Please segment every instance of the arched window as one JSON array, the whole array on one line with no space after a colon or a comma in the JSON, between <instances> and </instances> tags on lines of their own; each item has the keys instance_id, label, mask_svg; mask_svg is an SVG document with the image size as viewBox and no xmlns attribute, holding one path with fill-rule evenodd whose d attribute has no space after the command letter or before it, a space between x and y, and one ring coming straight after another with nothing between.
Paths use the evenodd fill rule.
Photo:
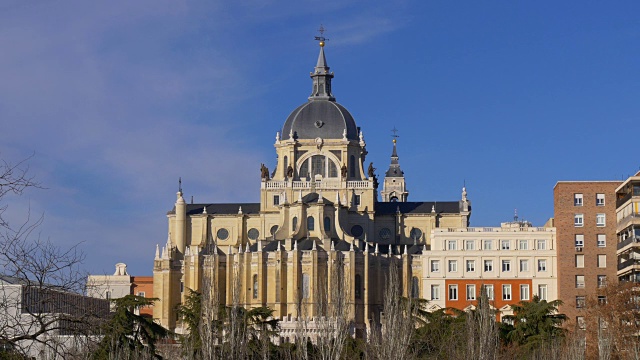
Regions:
<instances>
[{"instance_id":1,"label":"arched window","mask_svg":"<svg viewBox=\"0 0 640 360\"><path fill-rule=\"evenodd\" d=\"M325 217L324 220L324 228L325 232L327 232L331 231L331 219L329 217Z\"/></svg>"},{"instance_id":2,"label":"arched window","mask_svg":"<svg viewBox=\"0 0 640 360\"><path fill-rule=\"evenodd\" d=\"M310 296L310 278L308 274L303 274L302 279L302 294L304 299L308 299Z\"/></svg>"},{"instance_id":3,"label":"arched window","mask_svg":"<svg viewBox=\"0 0 640 360\"><path fill-rule=\"evenodd\" d=\"M298 220L297 217L294 217L292 221L292 229L294 232L297 228L297 224Z\"/></svg>"},{"instance_id":4,"label":"arched window","mask_svg":"<svg viewBox=\"0 0 640 360\"><path fill-rule=\"evenodd\" d=\"M418 277L414 276L412 277L412 281L411 296L414 298L418 298L419 296L419 282Z\"/></svg>"},{"instance_id":5,"label":"arched window","mask_svg":"<svg viewBox=\"0 0 640 360\"><path fill-rule=\"evenodd\" d=\"M355 156L351 154L350 159L349 165L350 171L350 177L352 177L352 178L356 176L356 169Z\"/></svg>"},{"instance_id":6,"label":"arched window","mask_svg":"<svg viewBox=\"0 0 640 360\"><path fill-rule=\"evenodd\" d=\"M311 157L312 167L312 177L315 177L315 175L320 175L323 177L327 176L326 175L326 157L321 155L315 155Z\"/></svg>"},{"instance_id":7,"label":"arched window","mask_svg":"<svg viewBox=\"0 0 640 360\"><path fill-rule=\"evenodd\" d=\"M310 231L314 230L314 218L311 216L310 215L307 219L307 230L311 230Z\"/></svg>"},{"instance_id":8,"label":"arched window","mask_svg":"<svg viewBox=\"0 0 640 360\"><path fill-rule=\"evenodd\" d=\"M257 299L258 297L258 275L253 275L253 299Z\"/></svg>"},{"instance_id":9,"label":"arched window","mask_svg":"<svg viewBox=\"0 0 640 360\"><path fill-rule=\"evenodd\" d=\"M360 275L356 273L355 278L355 298L357 299L361 299L362 287L362 280Z\"/></svg>"}]
</instances>

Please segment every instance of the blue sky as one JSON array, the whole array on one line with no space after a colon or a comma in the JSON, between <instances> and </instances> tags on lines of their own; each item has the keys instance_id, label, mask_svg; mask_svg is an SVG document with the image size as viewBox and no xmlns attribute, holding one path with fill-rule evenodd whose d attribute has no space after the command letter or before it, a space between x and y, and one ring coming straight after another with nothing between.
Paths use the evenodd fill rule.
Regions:
<instances>
[{"instance_id":1,"label":"blue sky","mask_svg":"<svg viewBox=\"0 0 640 360\"><path fill-rule=\"evenodd\" d=\"M472 226L492 226L511 218L516 207L520 215L540 226L553 214L553 185L559 180L617 180L639 170L635 133L640 129L640 4L636 1L601 2L427 1L151 1L5 1L0 4L0 157L13 162L33 154L30 170L46 188L3 200L10 205L8 216L16 225L28 210L46 216L40 234L65 247L79 242L87 254L86 269L93 273L112 273L115 262L127 262L131 274L151 275L155 244L167 241L166 211L172 208L180 175L187 200L193 195L196 202L258 202L260 164L275 165L274 137L291 110L306 100L311 88L310 74L319 50L313 39L321 22L327 30L327 60L334 74L333 95L353 114L367 141L369 156L381 175L389 162L392 127L399 128L398 151L412 200L458 200L465 180L473 205Z\"/></svg>"}]
</instances>

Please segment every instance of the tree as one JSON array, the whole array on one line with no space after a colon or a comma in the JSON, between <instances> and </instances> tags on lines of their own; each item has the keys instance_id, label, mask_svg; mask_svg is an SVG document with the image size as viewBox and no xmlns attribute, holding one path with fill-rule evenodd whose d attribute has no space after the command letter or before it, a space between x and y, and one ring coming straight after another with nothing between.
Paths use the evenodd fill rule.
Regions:
<instances>
[{"instance_id":1,"label":"tree","mask_svg":"<svg viewBox=\"0 0 640 360\"><path fill-rule=\"evenodd\" d=\"M93 359L110 359L112 355L121 354L127 354L128 357L134 356L141 357L145 356L160 358L156 353L155 345L157 341L168 336L169 331L150 319L136 313L138 309L145 306L151 306L156 299L147 298L134 295L126 295L125 297L111 300L115 304L115 309L110 320L103 327L103 332L104 336L97 349L93 354Z\"/></svg>"},{"instance_id":2,"label":"tree","mask_svg":"<svg viewBox=\"0 0 640 360\"><path fill-rule=\"evenodd\" d=\"M74 335L71 340L84 341L81 335L91 335L98 318L108 312L108 303L103 300L91 299L81 295L84 289L86 274L80 269L85 255L75 246L63 248L57 246L47 239L41 239L37 231L43 220L43 215L33 220L29 211L18 225L7 220L8 197L21 195L30 188L41 188L31 175L29 176L28 158L15 164L0 159L0 265L2 272L0 282L0 341L3 347L8 347L25 356L33 356L34 352L43 352L52 356L64 356L70 348L82 346L70 340L62 341L61 335Z\"/></svg>"},{"instance_id":3,"label":"tree","mask_svg":"<svg viewBox=\"0 0 640 360\"><path fill-rule=\"evenodd\" d=\"M564 336L566 331L561 326L567 319L566 315L557 313L558 307L563 303L559 300L550 301L542 300L537 296L534 296L532 301L522 301L516 305L511 305L514 315L510 315L504 316L505 322L502 329L505 341L508 343L520 345L524 349L530 350L542 346L544 342L554 341Z\"/></svg>"},{"instance_id":4,"label":"tree","mask_svg":"<svg viewBox=\"0 0 640 360\"><path fill-rule=\"evenodd\" d=\"M465 357L471 359L486 360L495 359L498 354L498 347L499 341L497 328L495 311L490 308L489 299L485 286L481 286L481 295L478 301L476 309L469 311L466 315L467 344Z\"/></svg>"}]
</instances>

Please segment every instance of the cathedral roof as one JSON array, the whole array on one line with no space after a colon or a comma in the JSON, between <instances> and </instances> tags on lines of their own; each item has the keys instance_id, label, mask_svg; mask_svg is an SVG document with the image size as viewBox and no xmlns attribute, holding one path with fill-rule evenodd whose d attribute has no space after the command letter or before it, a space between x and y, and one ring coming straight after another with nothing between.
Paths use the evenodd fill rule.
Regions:
<instances>
[{"instance_id":1,"label":"cathedral roof","mask_svg":"<svg viewBox=\"0 0 640 360\"><path fill-rule=\"evenodd\" d=\"M292 134L295 139L314 139L318 138L329 139L341 139L358 140L358 130L355 121L347 109L335 101L331 87L331 81L334 76L327 64L322 43L316 67L311 74L313 85L313 90L308 102L301 105L292 112L286 120L282 129L282 140L290 139Z\"/></svg>"},{"instance_id":2,"label":"cathedral roof","mask_svg":"<svg viewBox=\"0 0 640 360\"><path fill-rule=\"evenodd\" d=\"M398 211L403 214L422 214L431 213L434 208L436 213L460 213L460 205L458 201L445 201L441 202L375 202L375 215L389 215L396 214Z\"/></svg>"}]
</instances>

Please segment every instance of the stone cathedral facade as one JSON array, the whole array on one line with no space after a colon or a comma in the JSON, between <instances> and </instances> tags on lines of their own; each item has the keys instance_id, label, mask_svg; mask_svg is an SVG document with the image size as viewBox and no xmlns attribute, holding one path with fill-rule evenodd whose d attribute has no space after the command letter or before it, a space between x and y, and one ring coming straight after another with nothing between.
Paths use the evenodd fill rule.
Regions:
<instances>
[{"instance_id":1,"label":"stone cathedral facade","mask_svg":"<svg viewBox=\"0 0 640 360\"><path fill-rule=\"evenodd\" d=\"M367 150L363 132L347 109L335 101L331 86L334 75L328 68L322 40L317 63L311 75L312 92L307 101L291 113L276 136L274 145L278 161L272 173L262 164L260 179L256 175L256 185L261 188L259 203L212 203L186 204L180 188L174 208L167 213L169 237L165 246L157 248L154 264L154 295L159 298L154 307L154 319L167 328L180 331L176 308L188 294L188 290L215 289L221 304L236 303L247 308L266 306L274 310L274 315L283 319L282 330L285 338L290 319L300 316L321 316L314 305L320 291L330 292L332 274L338 265L347 288L345 295L355 336L364 335L369 323L379 318L389 263L398 265L402 291L405 296L427 297L423 275L423 259L430 250L430 234L434 228L456 228L468 226L471 208L464 189L460 200L445 202L410 202L394 139L390 164L383 181L380 201L378 197L378 180L372 165L366 165ZM301 314L300 302L309 304Z\"/></svg>"}]
</instances>

